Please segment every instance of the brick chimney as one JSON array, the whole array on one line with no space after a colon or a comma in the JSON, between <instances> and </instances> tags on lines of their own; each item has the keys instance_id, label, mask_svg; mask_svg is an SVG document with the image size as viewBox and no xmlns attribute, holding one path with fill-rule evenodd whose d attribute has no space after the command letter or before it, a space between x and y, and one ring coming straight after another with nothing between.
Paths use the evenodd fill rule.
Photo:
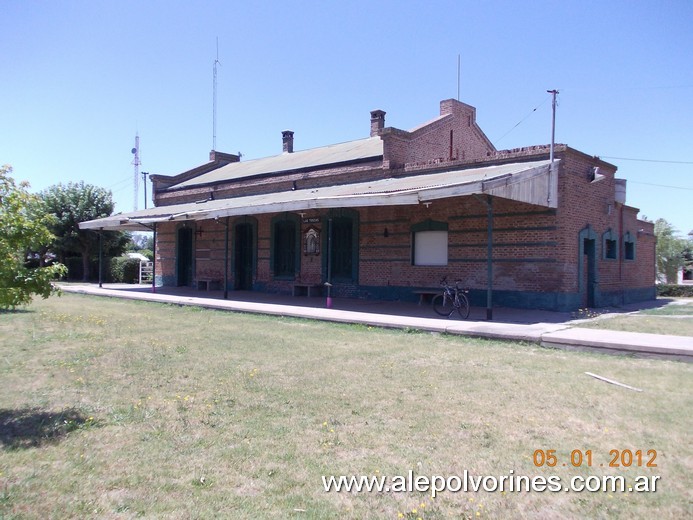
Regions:
<instances>
[{"instance_id":1,"label":"brick chimney","mask_svg":"<svg viewBox=\"0 0 693 520\"><path fill-rule=\"evenodd\" d=\"M381 132L384 127L385 120L385 116L386 112L381 110L375 110L371 112L371 126L370 135L371 137L376 136Z\"/></svg>"},{"instance_id":2,"label":"brick chimney","mask_svg":"<svg viewBox=\"0 0 693 520\"><path fill-rule=\"evenodd\" d=\"M209 156L210 162L213 162L226 164L234 162L240 162L240 154L232 154L220 152L215 150L211 150Z\"/></svg>"},{"instance_id":3,"label":"brick chimney","mask_svg":"<svg viewBox=\"0 0 693 520\"><path fill-rule=\"evenodd\" d=\"M294 131L286 130L282 132L283 153L293 153L294 139Z\"/></svg>"}]
</instances>

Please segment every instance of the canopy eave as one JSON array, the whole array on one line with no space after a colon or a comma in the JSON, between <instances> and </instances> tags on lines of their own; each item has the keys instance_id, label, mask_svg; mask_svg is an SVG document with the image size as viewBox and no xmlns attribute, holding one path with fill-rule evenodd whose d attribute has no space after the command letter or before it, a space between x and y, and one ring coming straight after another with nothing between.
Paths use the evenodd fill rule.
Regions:
<instances>
[{"instance_id":1,"label":"canopy eave","mask_svg":"<svg viewBox=\"0 0 693 520\"><path fill-rule=\"evenodd\" d=\"M541 161L532 163L491 166L466 170L453 170L445 172L408 177L377 180L352 184L214 200L165 206L83 222L79 224L81 229L149 231L159 222L193 221L236 216L350 207L368 207L427 204L434 200L483 194L550 208L557 208L557 182L558 162Z\"/></svg>"}]
</instances>

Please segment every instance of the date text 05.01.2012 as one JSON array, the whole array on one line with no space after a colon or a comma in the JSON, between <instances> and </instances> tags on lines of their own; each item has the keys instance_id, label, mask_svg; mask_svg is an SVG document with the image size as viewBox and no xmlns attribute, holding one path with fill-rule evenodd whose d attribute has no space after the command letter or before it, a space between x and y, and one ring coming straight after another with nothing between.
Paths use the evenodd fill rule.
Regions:
<instances>
[{"instance_id":1,"label":"date text 05.01.2012","mask_svg":"<svg viewBox=\"0 0 693 520\"><path fill-rule=\"evenodd\" d=\"M601 462L593 457L593 450L583 450L575 449L568 453L557 454L557 450L553 449L536 449L533 454L533 462L536 467L543 467L568 466L579 467L583 466L592 467L645 467L652 468L657 467L656 461L657 451L653 449L647 450L634 450L626 449L622 450L614 449L610 450L608 456Z\"/></svg>"}]
</instances>

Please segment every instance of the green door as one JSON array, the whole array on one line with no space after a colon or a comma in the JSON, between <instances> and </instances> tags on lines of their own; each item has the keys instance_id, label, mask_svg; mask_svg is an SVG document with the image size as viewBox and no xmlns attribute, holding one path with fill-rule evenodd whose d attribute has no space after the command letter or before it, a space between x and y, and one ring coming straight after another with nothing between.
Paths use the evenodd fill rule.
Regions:
<instances>
[{"instance_id":1,"label":"green door","mask_svg":"<svg viewBox=\"0 0 693 520\"><path fill-rule=\"evenodd\" d=\"M585 283L582 296L582 306L585 307L591 308L595 306L596 273L596 240L592 239L584 239L583 246L584 255L583 268L583 279Z\"/></svg>"},{"instance_id":2,"label":"green door","mask_svg":"<svg viewBox=\"0 0 693 520\"><path fill-rule=\"evenodd\" d=\"M332 226L332 276L333 280L342 281L351 281L353 278L354 243L353 245L353 223L351 218L338 217L333 219Z\"/></svg>"},{"instance_id":3,"label":"green door","mask_svg":"<svg viewBox=\"0 0 693 520\"><path fill-rule=\"evenodd\" d=\"M177 236L177 286L191 286L193 275L192 271L193 265L193 232L191 228L179 228Z\"/></svg>"},{"instance_id":4,"label":"green door","mask_svg":"<svg viewBox=\"0 0 693 520\"><path fill-rule=\"evenodd\" d=\"M235 226L234 274L234 286L235 290L252 290L253 251L253 226L249 223L242 223Z\"/></svg>"}]
</instances>

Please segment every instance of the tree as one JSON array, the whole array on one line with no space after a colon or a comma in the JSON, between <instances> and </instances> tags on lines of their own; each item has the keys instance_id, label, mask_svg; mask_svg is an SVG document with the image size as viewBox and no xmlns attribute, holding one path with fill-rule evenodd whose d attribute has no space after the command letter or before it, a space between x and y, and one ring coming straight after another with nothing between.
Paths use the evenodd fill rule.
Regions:
<instances>
[{"instance_id":1,"label":"tree","mask_svg":"<svg viewBox=\"0 0 693 520\"><path fill-rule=\"evenodd\" d=\"M50 247L61 261L72 254L81 255L83 280L90 280L90 261L99 253L99 233L103 234L103 252L108 256L119 256L123 252L128 239L127 235L122 232L85 230L79 228L79 222L111 216L114 209L111 191L81 182L77 183L57 184L40 193L46 212L55 218L51 229L56 238Z\"/></svg>"},{"instance_id":2,"label":"tree","mask_svg":"<svg viewBox=\"0 0 693 520\"><path fill-rule=\"evenodd\" d=\"M689 232L688 237L687 246L683 253L684 262L683 281L689 281L693 280L693 232Z\"/></svg>"},{"instance_id":3,"label":"tree","mask_svg":"<svg viewBox=\"0 0 693 520\"><path fill-rule=\"evenodd\" d=\"M39 250L53 239L49 230L50 218L40 211L40 201L38 197L29 193L27 183L17 184L10 175L12 168L6 164L0 168L0 309L6 309L29 303L35 294L46 298L58 290L51 282L65 273L65 267L59 264L37 267L31 267L28 263L30 252Z\"/></svg>"},{"instance_id":4,"label":"tree","mask_svg":"<svg viewBox=\"0 0 693 520\"><path fill-rule=\"evenodd\" d=\"M130 238L130 242L128 245L128 249L136 252L145 249L153 249L153 236L151 232L133 232Z\"/></svg>"},{"instance_id":5,"label":"tree","mask_svg":"<svg viewBox=\"0 0 693 520\"><path fill-rule=\"evenodd\" d=\"M151 261L154 259L153 246L153 238L152 233L135 232L129 234L129 238L125 249L127 253L138 253L146 257Z\"/></svg>"},{"instance_id":6,"label":"tree","mask_svg":"<svg viewBox=\"0 0 693 520\"><path fill-rule=\"evenodd\" d=\"M678 231L667 220L659 218L655 223L654 230L657 239L656 250L656 258L658 275L665 278L667 283L676 284L678 280L678 271L684 266L685 260L685 251L690 245L688 241L675 235Z\"/></svg>"}]
</instances>

